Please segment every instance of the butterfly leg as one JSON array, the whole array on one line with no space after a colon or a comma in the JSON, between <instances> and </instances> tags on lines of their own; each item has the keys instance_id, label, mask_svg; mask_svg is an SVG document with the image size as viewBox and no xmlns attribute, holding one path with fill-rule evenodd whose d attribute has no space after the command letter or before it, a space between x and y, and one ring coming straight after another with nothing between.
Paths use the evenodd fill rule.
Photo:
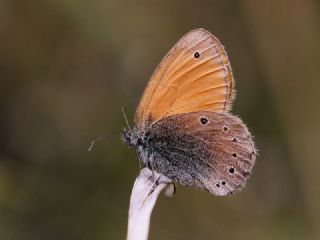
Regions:
<instances>
[{"instance_id":1,"label":"butterfly leg","mask_svg":"<svg viewBox=\"0 0 320 240\"><path fill-rule=\"evenodd\" d=\"M142 170L143 166L142 167L142 163L139 153L138 155L138 151L135 147L135 152L138 160L140 172Z\"/></svg>"},{"instance_id":2,"label":"butterfly leg","mask_svg":"<svg viewBox=\"0 0 320 240\"><path fill-rule=\"evenodd\" d=\"M154 185L156 185L156 181L154 171L153 163L150 159L147 164L149 169L152 171L152 177Z\"/></svg>"},{"instance_id":3,"label":"butterfly leg","mask_svg":"<svg viewBox=\"0 0 320 240\"><path fill-rule=\"evenodd\" d=\"M148 195L151 195L153 193L157 186L159 186L158 180L161 178L161 174L156 180L154 174L154 173L152 170L153 185Z\"/></svg>"},{"instance_id":4,"label":"butterfly leg","mask_svg":"<svg viewBox=\"0 0 320 240\"><path fill-rule=\"evenodd\" d=\"M142 170L143 166L142 168L141 161L140 160L138 161L139 165L139 169Z\"/></svg>"}]
</instances>

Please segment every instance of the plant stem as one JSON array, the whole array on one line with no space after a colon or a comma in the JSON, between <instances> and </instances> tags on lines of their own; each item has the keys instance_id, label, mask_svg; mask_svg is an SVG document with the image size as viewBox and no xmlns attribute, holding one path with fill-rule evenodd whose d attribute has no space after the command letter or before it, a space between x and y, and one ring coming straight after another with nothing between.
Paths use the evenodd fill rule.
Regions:
<instances>
[{"instance_id":1,"label":"plant stem","mask_svg":"<svg viewBox=\"0 0 320 240\"><path fill-rule=\"evenodd\" d=\"M164 176L154 171L152 172L149 168L145 168L141 170L139 175L136 179L131 193L129 211L128 221L127 240L147 240L149 231L150 221L151 214L154 207L157 199L161 191L173 181Z\"/></svg>"}]
</instances>

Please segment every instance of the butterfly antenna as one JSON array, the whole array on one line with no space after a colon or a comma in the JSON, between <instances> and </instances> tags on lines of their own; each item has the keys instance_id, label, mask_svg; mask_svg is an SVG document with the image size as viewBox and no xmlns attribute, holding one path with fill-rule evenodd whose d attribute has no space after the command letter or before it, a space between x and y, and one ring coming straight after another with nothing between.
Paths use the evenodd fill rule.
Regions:
<instances>
[{"instance_id":1,"label":"butterfly antenna","mask_svg":"<svg viewBox=\"0 0 320 240\"><path fill-rule=\"evenodd\" d=\"M131 129L126 113L125 108L122 106L121 108L123 116L125 120L127 126L130 131Z\"/></svg>"},{"instance_id":2,"label":"butterfly antenna","mask_svg":"<svg viewBox=\"0 0 320 240\"><path fill-rule=\"evenodd\" d=\"M118 132L108 132L110 133L106 133L105 135L97 137L91 141L89 146L88 151L91 151L93 147L96 142L102 140L103 138L107 138L114 134L120 133Z\"/></svg>"}]
</instances>

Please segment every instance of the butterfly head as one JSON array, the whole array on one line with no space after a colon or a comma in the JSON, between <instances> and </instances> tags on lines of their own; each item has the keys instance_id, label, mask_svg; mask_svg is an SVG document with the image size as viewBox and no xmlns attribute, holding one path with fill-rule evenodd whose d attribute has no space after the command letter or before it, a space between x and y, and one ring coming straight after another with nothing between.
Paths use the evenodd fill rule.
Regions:
<instances>
[{"instance_id":1,"label":"butterfly head","mask_svg":"<svg viewBox=\"0 0 320 240\"><path fill-rule=\"evenodd\" d=\"M140 167L144 166L148 166L148 163L151 155L150 155L148 147L149 135L148 133L140 131L139 129L135 128L133 130L129 129L124 129L123 132L122 137L122 141L128 145L129 147L134 148L137 154L140 165Z\"/></svg>"},{"instance_id":2,"label":"butterfly head","mask_svg":"<svg viewBox=\"0 0 320 240\"><path fill-rule=\"evenodd\" d=\"M131 147L136 148L140 147L145 148L147 143L147 135L144 133L135 128L133 129L123 129L122 137L122 141L126 144Z\"/></svg>"}]
</instances>

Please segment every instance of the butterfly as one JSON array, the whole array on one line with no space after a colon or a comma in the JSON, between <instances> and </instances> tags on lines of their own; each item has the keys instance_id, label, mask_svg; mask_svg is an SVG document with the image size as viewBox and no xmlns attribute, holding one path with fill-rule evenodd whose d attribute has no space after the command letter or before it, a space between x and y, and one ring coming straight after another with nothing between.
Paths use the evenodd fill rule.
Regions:
<instances>
[{"instance_id":1,"label":"butterfly","mask_svg":"<svg viewBox=\"0 0 320 240\"><path fill-rule=\"evenodd\" d=\"M189 32L180 39L166 55L155 70L142 96L135 114L135 128L124 129L122 136L123 141L131 147L135 149L142 167L147 167L154 171L160 173L179 184L205 190L215 195L224 196L240 190L244 187L256 160L256 151L253 139L245 124L237 117L230 113L231 106L235 97L234 82L231 66L224 48L217 38L204 29L196 29Z\"/></svg>"}]
</instances>

